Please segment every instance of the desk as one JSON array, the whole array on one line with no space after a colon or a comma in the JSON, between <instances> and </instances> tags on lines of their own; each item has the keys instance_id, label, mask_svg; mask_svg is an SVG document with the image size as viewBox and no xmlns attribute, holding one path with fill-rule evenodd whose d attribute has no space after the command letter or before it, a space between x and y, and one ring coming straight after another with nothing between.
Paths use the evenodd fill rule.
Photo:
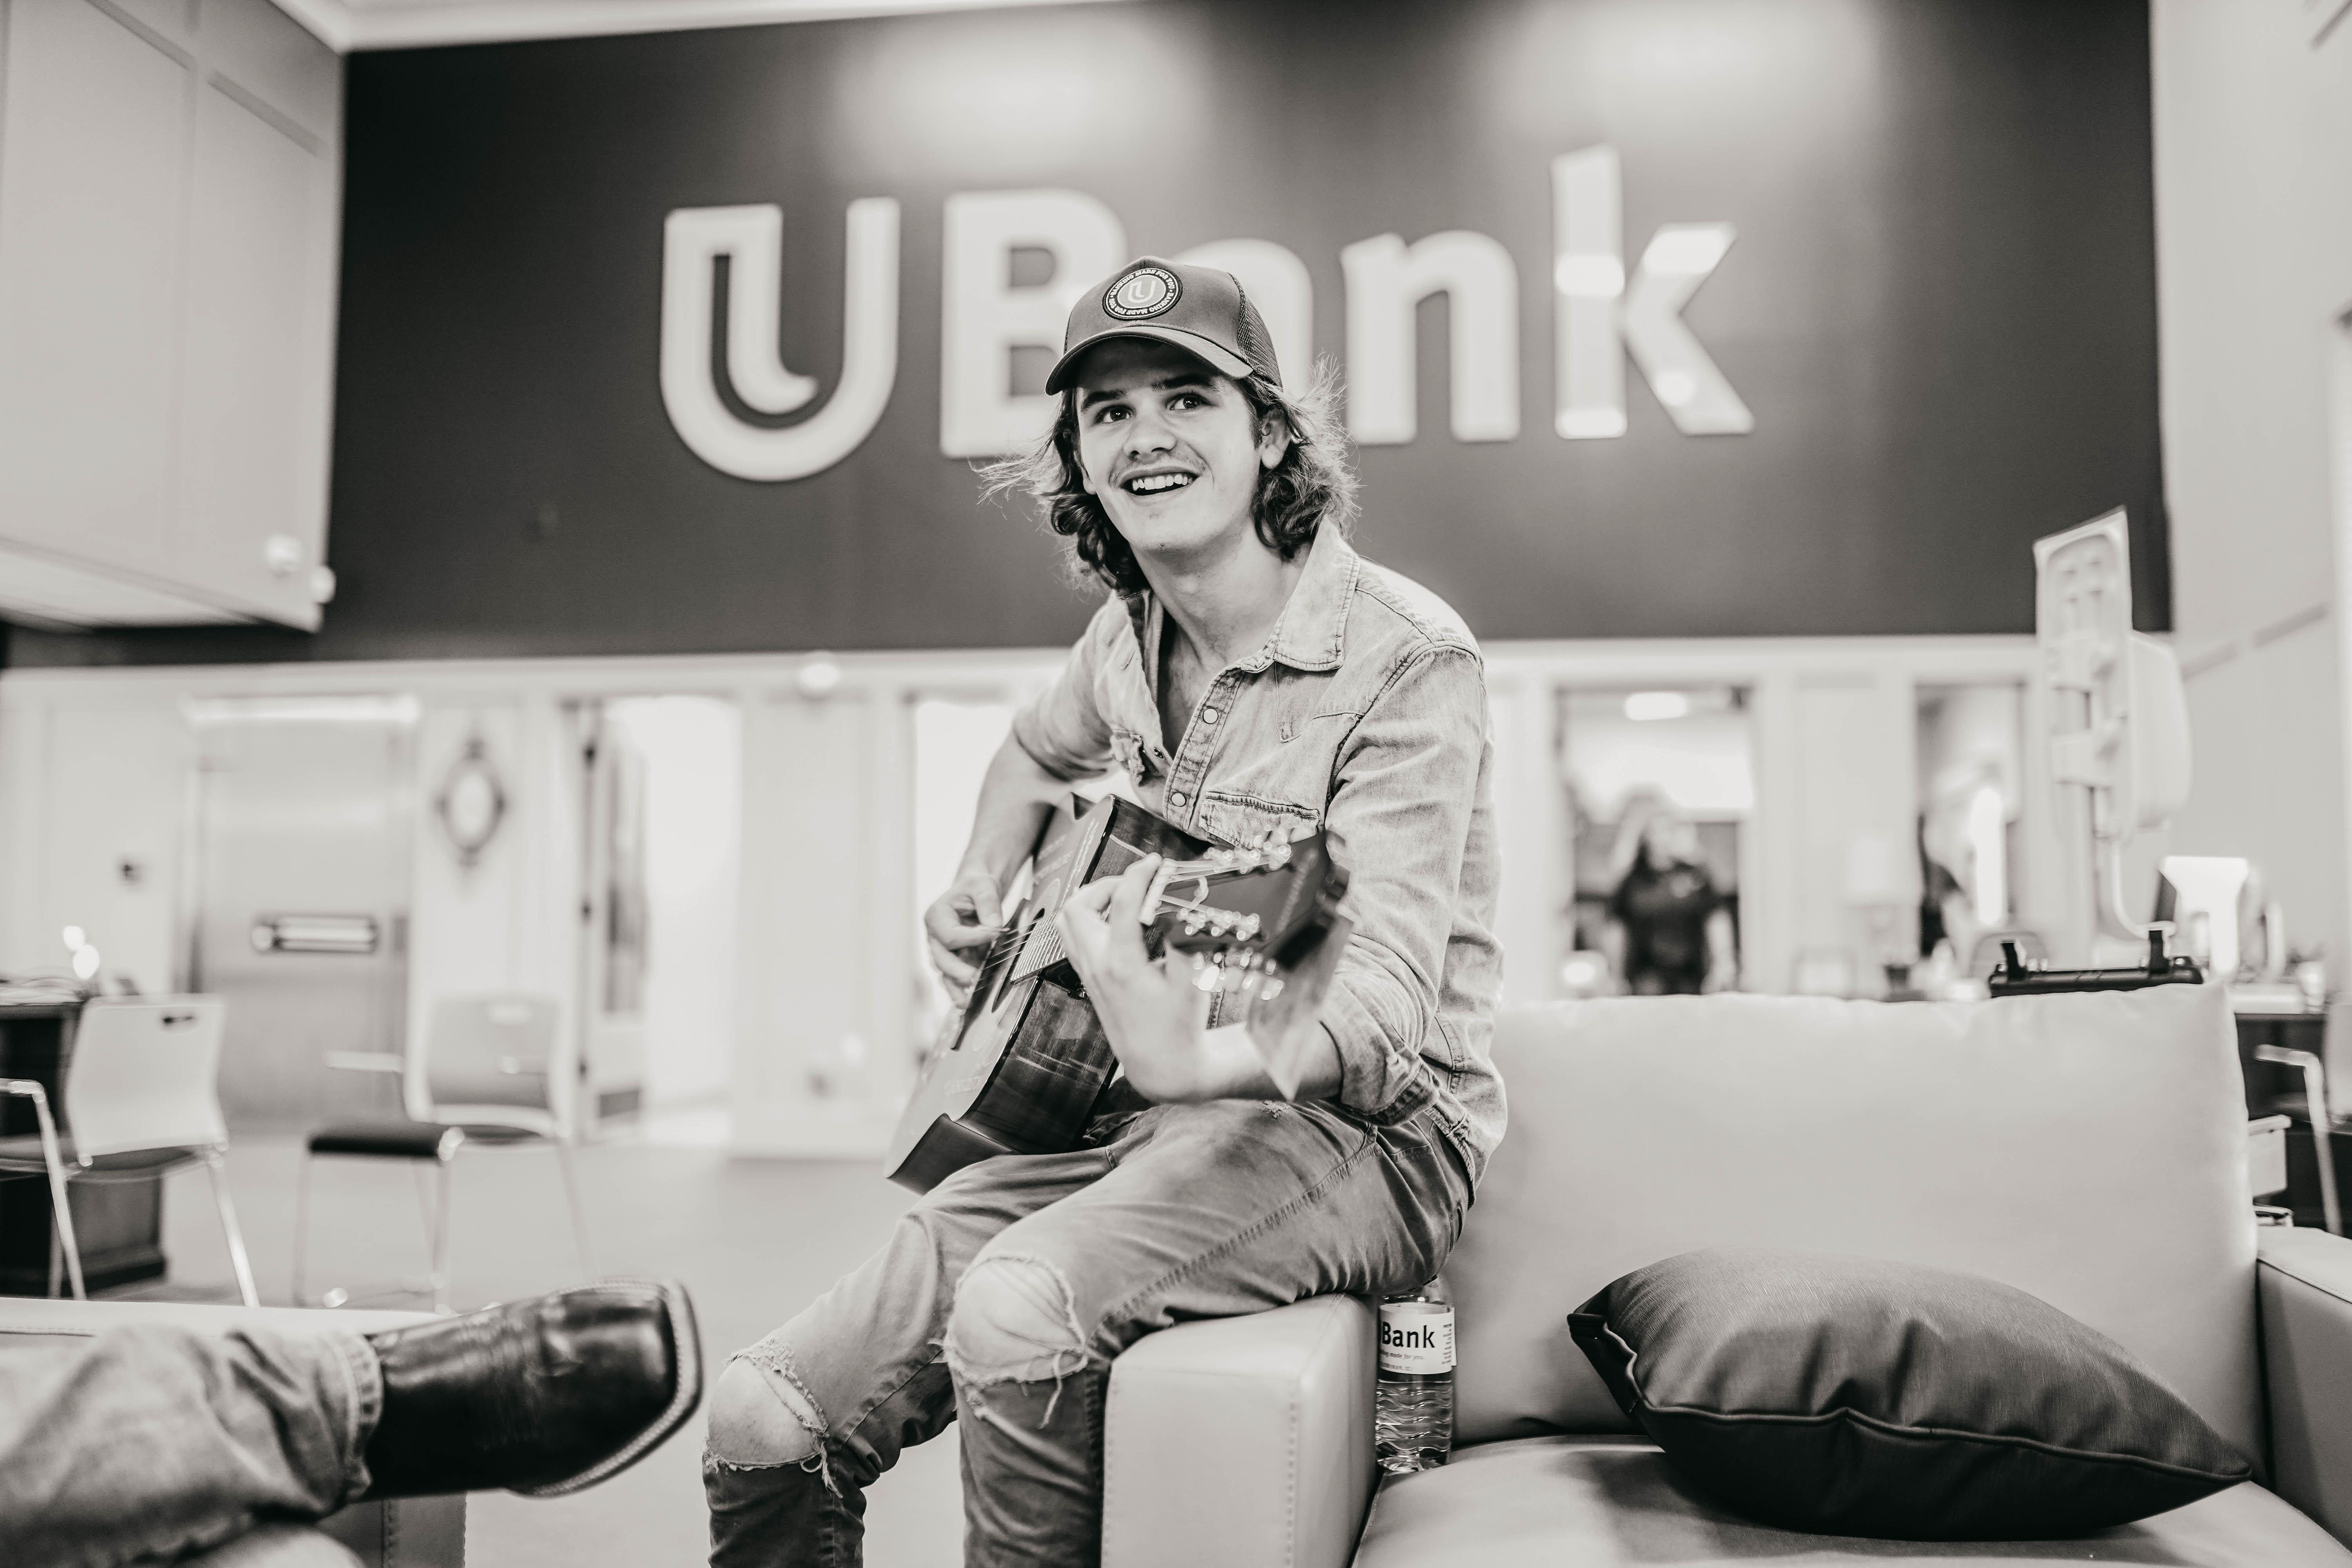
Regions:
<instances>
[{"instance_id":1,"label":"desk","mask_svg":"<svg viewBox=\"0 0 2352 1568\"><path fill-rule=\"evenodd\" d=\"M167 1263L160 1244L162 1176L149 1175L133 1179L74 1183L68 1192L88 1289L91 1291L163 1276ZM32 1079L44 1085L61 1131L67 1130L63 1090L80 1009L79 1002L0 1004L0 1077ZM47 1184L39 1178L0 1179L0 1295L44 1296L47 1295L52 1209ZM0 1096L0 1135L36 1134L37 1119L29 1100Z\"/></svg>"}]
</instances>

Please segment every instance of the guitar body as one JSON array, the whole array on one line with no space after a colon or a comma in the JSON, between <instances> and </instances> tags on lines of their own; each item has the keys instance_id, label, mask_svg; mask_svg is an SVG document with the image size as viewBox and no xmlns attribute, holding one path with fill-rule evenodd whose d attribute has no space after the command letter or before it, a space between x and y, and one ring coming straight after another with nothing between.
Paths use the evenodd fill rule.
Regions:
<instances>
[{"instance_id":1,"label":"guitar body","mask_svg":"<svg viewBox=\"0 0 2352 1568\"><path fill-rule=\"evenodd\" d=\"M1179 859L1199 854L1206 846L1130 802L1110 796L1078 814L1056 808L1034 857L1033 891L1007 927L1012 938L975 984L954 1040L929 1064L895 1130L885 1164L892 1180L921 1193L966 1164L999 1154L1061 1152L1076 1146L1118 1064L1069 963L1058 957L1024 976L1023 955L1040 960L1060 950L1050 922L1070 892L1081 885L1118 874L1148 853Z\"/></svg>"}]
</instances>

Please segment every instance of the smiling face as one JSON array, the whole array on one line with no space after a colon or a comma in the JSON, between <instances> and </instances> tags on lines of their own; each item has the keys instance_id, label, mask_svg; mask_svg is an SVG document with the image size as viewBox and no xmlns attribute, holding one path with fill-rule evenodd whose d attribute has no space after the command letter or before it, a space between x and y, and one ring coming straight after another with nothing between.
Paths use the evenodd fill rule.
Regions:
<instances>
[{"instance_id":1,"label":"smiling face","mask_svg":"<svg viewBox=\"0 0 2352 1568\"><path fill-rule=\"evenodd\" d=\"M1251 509L1260 472L1278 465L1289 443L1281 423L1265 434L1241 385L1180 348L1153 339L1113 339L1096 346L1078 365L1075 379L1079 458L1085 483L1139 559L1177 569L1241 542L1256 542Z\"/></svg>"}]
</instances>

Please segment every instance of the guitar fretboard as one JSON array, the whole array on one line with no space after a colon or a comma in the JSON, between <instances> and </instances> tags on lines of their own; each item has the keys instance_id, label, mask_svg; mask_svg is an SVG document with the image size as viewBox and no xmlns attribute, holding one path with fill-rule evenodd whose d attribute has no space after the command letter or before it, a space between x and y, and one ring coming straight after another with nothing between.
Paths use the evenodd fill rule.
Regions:
<instances>
[{"instance_id":1,"label":"guitar fretboard","mask_svg":"<svg viewBox=\"0 0 2352 1568\"><path fill-rule=\"evenodd\" d=\"M1272 845L1256 851L1221 850L1202 860L1171 860L1162 863L1139 915L1147 925L1171 908L1185 918L1187 932L1199 931L1204 923L1216 934L1236 934L1243 942L1256 938L1260 927L1259 917L1203 909L1211 884L1279 869L1291 862L1288 846ZM1050 914L1034 921L1022 938L1010 977L1012 983L1028 979L1063 962L1068 956L1058 922ZM1112 841L1129 851L1130 858L1141 858L1142 849L1113 836Z\"/></svg>"},{"instance_id":2,"label":"guitar fretboard","mask_svg":"<svg viewBox=\"0 0 2352 1568\"><path fill-rule=\"evenodd\" d=\"M1061 931L1056 921L1049 915L1034 922L1024 939L1009 980L1015 983L1029 978L1064 961L1067 956ZM1108 833L1108 841L1127 850L1129 860L1141 858L1147 851L1143 847L1131 843L1114 833Z\"/></svg>"}]
</instances>

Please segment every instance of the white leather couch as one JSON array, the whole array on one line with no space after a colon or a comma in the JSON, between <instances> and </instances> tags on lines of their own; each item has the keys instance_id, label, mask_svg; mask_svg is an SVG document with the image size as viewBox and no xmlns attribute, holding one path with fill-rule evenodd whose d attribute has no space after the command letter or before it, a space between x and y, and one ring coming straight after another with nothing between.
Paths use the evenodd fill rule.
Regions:
<instances>
[{"instance_id":1,"label":"white leather couch","mask_svg":"<svg viewBox=\"0 0 2352 1568\"><path fill-rule=\"evenodd\" d=\"M1458 1309L1457 1448L1448 1467L1374 1485L1372 1315L1361 1300L1329 1297L1249 1318L1182 1326L1148 1338L1115 1363L1106 1423L1106 1568L1337 1568L1685 1567L1757 1561L1789 1565L1916 1558L2008 1564L2097 1560L2258 1568L2351 1563L2352 1399L2352 1242L2311 1230L2256 1230L2244 1179L2245 1117L2231 1025L2219 987L2168 987L2144 993L1903 1005L1745 996L1611 1000L1517 1012L1502 1019L1494 1048L1508 1089L1511 1122L1445 1277ZM1569 1338L1564 1316L1612 1278L1659 1258L1718 1244L1883 1256L1990 1275L2035 1293L2127 1346L2253 1460L2260 1479L2175 1511L2080 1542L1912 1545L1792 1534L1741 1521L1695 1491L1622 1417Z\"/></svg>"},{"instance_id":2,"label":"white leather couch","mask_svg":"<svg viewBox=\"0 0 2352 1568\"><path fill-rule=\"evenodd\" d=\"M362 1503L344 1510L316 1527L275 1524L188 1561L189 1568L348 1568L348 1559L322 1535L346 1549L368 1568L464 1568L465 1498L457 1497ZM298 1332L367 1333L433 1320L425 1314L382 1311L323 1311L171 1303L94 1302L0 1297L0 1356L44 1345L68 1344L116 1326L135 1323L175 1323L212 1331L257 1322Z\"/></svg>"}]
</instances>

